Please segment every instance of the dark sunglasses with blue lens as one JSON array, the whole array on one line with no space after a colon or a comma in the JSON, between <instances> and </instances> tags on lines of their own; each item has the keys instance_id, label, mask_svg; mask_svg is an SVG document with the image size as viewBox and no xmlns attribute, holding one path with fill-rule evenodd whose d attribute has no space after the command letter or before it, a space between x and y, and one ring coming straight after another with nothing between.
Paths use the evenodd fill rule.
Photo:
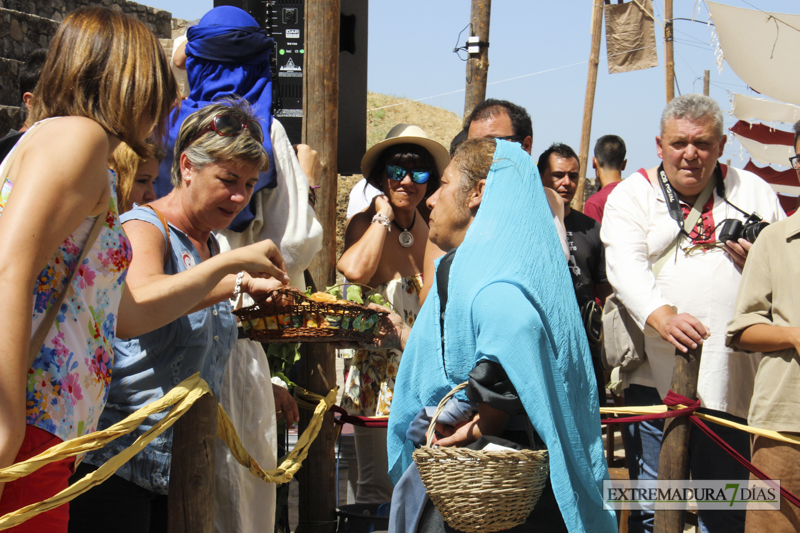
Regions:
<instances>
[{"instance_id":1,"label":"dark sunglasses with blue lens","mask_svg":"<svg viewBox=\"0 0 800 533\"><path fill-rule=\"evenodd\" d=\"M387 165L386 170L388 179L395 181L402 181L408 173L412 180L415 184L424 184L429 180L431 172L423 169L406 169L400 166L394 165Z\"/></svg>"}]
</instances>

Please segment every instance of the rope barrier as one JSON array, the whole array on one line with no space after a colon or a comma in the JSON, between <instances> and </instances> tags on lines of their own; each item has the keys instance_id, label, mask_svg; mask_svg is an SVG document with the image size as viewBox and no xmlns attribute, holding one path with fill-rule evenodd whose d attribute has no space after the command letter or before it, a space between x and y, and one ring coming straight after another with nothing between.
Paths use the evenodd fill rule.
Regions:
<instances>
[{"instance_id":1,"label":"rope barrier","mask_svg":"<svg viewBox=\"0 0 800 533\"><path fill-rule=\"evenodd\" d=\"M171 407L167 415L149 430L137 438L134 443L93 472L52 497L17 510L0 517L0 530L4 530L18 525L37 515L58 507L106 481L126 462L143 449L156 437L168 429L202 396L211 392L206 382L197 373L179 384L160 399L138 410L107 429L63 442L28 460L0 469L0 482L9 482L25 476L48 464L99 449L120 436L131 433L149 416ZM264 471L244 448L227 414L222 407L218 407L218 435L230 449L235 458L253 474L267 482L285 483L291 480L308 454L309 447L320 431L325 413L336 401L337 389L333 388L326 397L313 395L319 399L308 427L300 437L294 449L275 470Z\"/></svg>"},{"instance_id":2,"label":"rope barrier","mask_svg":"<svg viewBox=\"0 0 800 533\"><path fill-rule=\"evenodd\" d=\"M700 400L693 400L670 390L664 400L664 406L652 406L662 410L654 413L652 408L646 408L647 414L616 419L603 419L600 423L629 423L682 416L688 416L691 422L695 425L734 459L754 475L774 488L778 488L771 478L736 451L704 423L701 419L705 419L724 426L736 428L757 435L762 435L769 438L780 437L776 440L792 443L800 443L800 438L790 438L777 432L754 428L719 418L695 412L702 406ZM797 507L800 507L800 499L782 485L779 490L782 497ZM628 408L600 408L601 413L624 411L629 412L646 409Z\"/></svg>"},{"instance_id":3,"label":"rope barrier","mask_svg":"<svg viewBox=\"0 0 800 533\"><path fill-rule=\"evenodd\" d=\"M331 411L340 415L338 418L335 418L334 422L339 425L343 425L347 423L363 427L372 428L388 428L388 417L375 417L350 415L345 409L337 405L331 406Z\"/></svg>"}]
</instances>

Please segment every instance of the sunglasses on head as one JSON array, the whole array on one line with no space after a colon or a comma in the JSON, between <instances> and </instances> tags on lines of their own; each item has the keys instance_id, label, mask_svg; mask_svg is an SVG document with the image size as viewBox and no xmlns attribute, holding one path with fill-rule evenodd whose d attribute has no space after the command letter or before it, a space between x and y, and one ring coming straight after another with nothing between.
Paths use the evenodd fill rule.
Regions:
<instances>
[{"instance_id":1,"label":"sunglasses on head","mask_svg":"<svg viewBox=\"0 0 800 533\"><path fill-rule=\"evenodd\" d=\"M431 172L423 169L406 169L400 166L394 165L387 165L386 169L387 177L393 181L402 181L408 173L412 180L415 184L424 184L429 180Z\"/></svg>"},{"instance_id":2,"label":"sunglasses on head","mask_svg":"<svg viewBox=\"0 0 800 533\"><path fill-rule=\"evenodd\" d=\"M212 131L221 136L233 137L240 135L245 129L249 132L251 136L261 144L264 142L263 130L257 121L250 121L246 124L236 117L228 114L221 114L214 117L214 119L197 134L186 146L190 145L207 132Z\"/></svg>"}]
</instances>

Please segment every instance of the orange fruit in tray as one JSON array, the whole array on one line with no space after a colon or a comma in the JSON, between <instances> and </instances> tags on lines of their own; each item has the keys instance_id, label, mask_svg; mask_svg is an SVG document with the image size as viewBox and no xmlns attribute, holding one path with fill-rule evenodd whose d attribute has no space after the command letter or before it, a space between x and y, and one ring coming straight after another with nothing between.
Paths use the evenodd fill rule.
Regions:
<instances>
[{"instance_id":1,"label":"orange fruit in tray","mask_svg":"<svg viewBox=\"0 0 800 533\"><path fill-rule=\"evenodd\" d=\"M316 302L325 303L334 303L338 300L336 297L328 293L324 292L316 292L309 296L309 299Z\"/></svg>"}]
</instances>

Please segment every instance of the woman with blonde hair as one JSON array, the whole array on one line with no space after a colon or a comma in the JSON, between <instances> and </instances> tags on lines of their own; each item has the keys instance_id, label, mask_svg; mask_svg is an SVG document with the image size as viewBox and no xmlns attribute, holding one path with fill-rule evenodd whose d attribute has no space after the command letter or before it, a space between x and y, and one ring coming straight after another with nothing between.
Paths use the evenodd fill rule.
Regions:
<instances>
[{"instance_id":1,"label":"woman with blonde hair","mask_svg":"<svg viewBox=\"0 0 800 533\"><path fill-rule=\"evenodd\" d=\"M236 256L250 250L276 246L268 240L221 254L213 231L227 227L249 202L260 173L270 166L260 124L245 102L226 102L203 107L185 120L176 141L172 174L174 189L170 194L147 205L136 207L122 216L123 224L135 251L127 281L134 291L165 279L177 279L227 256ZM115 343L115 366L107 405L100 418L99 429L108 428L145 405L160 398L173 387L196 372L207 382L215 395L219 396L224 372L237 336L237 328L229 299L243 291L252 295L269 293L289 279L264 279L242 272L207 288L208 295L191 308L190 313L155 330L124 341L119 339ZM172 431L168 430L153 441L104 483L73 501L70 530L85 533L107 530L111 521L122 522L121 531L149 533L167 530L166 504L171 463ZM119 438L97 451L90 452L78 469L76 479L94 470L127 447L165 416L165 412L150 416L132 433Z\"/></svg>"},{"instance_id":2,"label":"woman with blonde hair","mask_svg":"<svg viewBox=\"0 0 800 533\"><path fill-rule=\"evenodd\" d=\"M54 36L34 96L30 119L33 125L0 166L0 321L6 330L0 341L0 467L25 460L63 441L94 432L106 401L111 377L114 339L148 332L189 311L223 275L243 269L282 274L269 257L282 265L279 255L272 252L231 257L183 278L181 284L169 279L133 293L124 283L132 248L120 224L116 202L116 181L105 162L121 141L127 143L137 154L147 157L147 136L162 137L170 107L176 96L176 86L158 39L140 21L106 8L82 8L68 15ZM0 488L0 515L49 497L67 487L75 459L56 462ZM69 515L67 504L32 519L12 531L66 532Z\"/></svg>"},{"instance_id":3,"label":"woman with blonde hair","mask_svg":"<svg viewBox=\"0 0 800 533\"><path fill-rule=\"evenodd\" d=\"M137 154L126 143L121 143L112 154L108 161L109 168L117 174L117 204L121 214L132 209L134 204L142 205L157 199L154 187L154 182L158 175L159 164L164 157L164 152L153 143L148 143L149 152L147 157L143 158Z\"/></svg>"}]
</instances>

